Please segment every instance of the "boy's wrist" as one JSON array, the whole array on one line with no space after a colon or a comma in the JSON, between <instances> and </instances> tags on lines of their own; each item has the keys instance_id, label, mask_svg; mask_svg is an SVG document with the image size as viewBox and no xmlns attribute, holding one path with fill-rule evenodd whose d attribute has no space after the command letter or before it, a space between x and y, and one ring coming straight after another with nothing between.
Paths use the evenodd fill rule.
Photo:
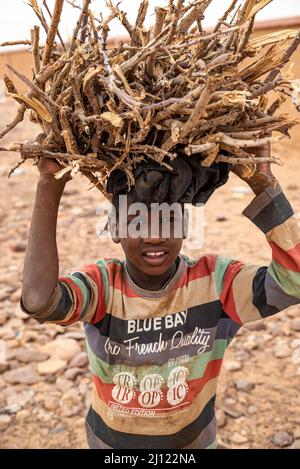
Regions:
<instances>
[{"instance_id":1,"label":"boy's wrist","mask_svg":"<svg viewBox=\"0 0 300 469\"><path fill-rule=\"evenodd\" d=\"M66 184L66 181L61 178L62 179L55 179L54 175L50 174L40 175L38 182L38 186L43 188L46 187L59 192L63 192L64 189Z\"/></svg>"},{"instance_id":2,"label":"boy's wrist","mask_svg":"<svg viewBox=\"0 0 300 469\"><path fill-rule=\"evenodd\" d=\"M260 194L265 190L268 188L275 188L279 183L273 174L257 173L252 177L246 180L247 183L252 190L256 196Z\"/></svg>"}]
</instances>

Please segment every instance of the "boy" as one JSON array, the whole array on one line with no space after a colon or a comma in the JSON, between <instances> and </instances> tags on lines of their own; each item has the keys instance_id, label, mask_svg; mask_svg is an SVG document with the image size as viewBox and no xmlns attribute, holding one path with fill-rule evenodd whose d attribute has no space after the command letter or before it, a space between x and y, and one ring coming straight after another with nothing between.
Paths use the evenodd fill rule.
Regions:
<instances>
[{"instance_id":1,"label":"boy","mask_svg":"<svg viewBox=\"0 0 300 469\"><path fill-rule=\"evenodd\" d=\"M115 259L101 260L63 277L58 277L58 258L56 244L56 227L58 207L67 179L55 180L53 176L60 168L55 161L39 161L40 173L25 262L23 279L22 308L41 323L48 322L66 326L80 320L84 323L93 382L92 405L85 420L89 448L111 449L160 448L177 449L215 448L217 444L214 406L217 382L225 350L242 324L272 315L300 302L300 233L292 209L271 172L269 165L261 163L255 175L246 181L256 194L255 198L243 213L264 232L272 250L272 261L268 267L245 265L241 262L215 255L204 255L195 262L180 254L182 238L175 237L172 231L169 237L163 237L160 225L158 235L152 237L148 230L143 237L117 236L121 228L118 223L114 241L121 243L126 259L124 263ZM271 150L267 146L255 150L258 156L269 156ZM149 222L150 218L137 223Z\"/></svg>"}]
</instances>

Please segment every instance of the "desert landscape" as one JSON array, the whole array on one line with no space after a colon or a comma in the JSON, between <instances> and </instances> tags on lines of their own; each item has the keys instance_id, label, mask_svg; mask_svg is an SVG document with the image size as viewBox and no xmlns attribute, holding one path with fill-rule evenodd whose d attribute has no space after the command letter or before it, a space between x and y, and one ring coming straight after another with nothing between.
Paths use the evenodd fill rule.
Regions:
<instances>
[{"instance_id":1,"label":"desert landscape","mask_svg":"<svg viewBox=\"0 0 300 469\"><path fill-rule=\"evenodd\" d=\"M6 347L6 360L0 363L0 448L87 448L83 421L91 400L91 376L88 366L82 325L78 324L65 328L39 324L22 313L19 306L22 270L38 172L29 160L8 180L9 170L18 162L18 155L13 153L0 153L1 196L0 201L0 243L1 249L0 272L0 338ZM300 306L295 306L272 318L244 327L227 351L220 380L217 401L217 413L220 445L226 448L300 448ZM241 213L254 196L242 181L232 175L227 185L218 190L205 207L205 241L202 250L189 250L188 239L183 251L192 257L199 257L205 252L214 252L230 256L255 265L267 265L270 260L270 249L262 234ZM99 218L96 208L105 201L96 189L89 190L90 182L79 175L68 184L62 199L58 224L58 243L61 273L67 273L77 266L92 262L102 257L121 256L121 250L108 239L101 239L95 234ZM273 155L281 158L285 165L274 170L300 221L300 175L299 168L300 146L300 126L292 131L292 139L281 141L273 147ZM17 128L2 141L3 145L15 141L32 140L36 134L36 127L28 122ZM8 102L0 105L0 128L14 116L16 104Z\"/></svg>"}]
</instances>

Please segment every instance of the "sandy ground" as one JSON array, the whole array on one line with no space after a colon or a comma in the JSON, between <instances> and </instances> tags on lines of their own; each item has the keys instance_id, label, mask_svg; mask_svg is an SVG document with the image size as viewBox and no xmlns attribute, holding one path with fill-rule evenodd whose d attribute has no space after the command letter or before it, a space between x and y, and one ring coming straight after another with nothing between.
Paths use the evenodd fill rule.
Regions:
<instances>
[{"instance_id":1,"label":"sandy ground","mask_svg":"<svg viewBox=\"0 0 300 469\"><path fill-rule=\"evenodd\" d=\"M7 175L11 166L17 162L17 154L0 154L0 248L0 339L5 341L7 348L7 362L0 364L0 448L86 448L84 429L84 417L90 401L90 375L86 361L81 324L67 328L43 326L24 316L19 310L20 282L25 248L34 198L37 170L28 162L9 180ZM300 332L299 319L300 307L293 307L275 317L244 328L228 350L221 375L217 400L220 443L229 448L255 448L300 447ZM220 253L260 265L267 265L270 259L270 250L262 234L241 213L253 197L245 184L232 175L229 183L218 191L205 208L205 240L203 249L191 251L185 246L185 252L194 258L205 252ZM58 226L58 242L61 273L65 273L77 266L94 261L103 256L121 256L121 251L109 240L100 240L96 235L96 226L99 221L95 208L104 201L95 189L88 191L89 183L80 177L70 183L62 200ZM273 168L300 220L299 178L300 132L299 127L292 139L277 144L273 152L285 162L285 166ZM56 373L41 374L38 362L43 363L51 353L46 344L63 335L70 340L70 355L62 357L68 364L60 367ZM29 123L14 131L0 143L30 139L37 133L34 126ZM0 123L1 129L15 111L14 104L1 104ZM47 395L52 398L46 402Z\"/></svg>"}]
</instances>

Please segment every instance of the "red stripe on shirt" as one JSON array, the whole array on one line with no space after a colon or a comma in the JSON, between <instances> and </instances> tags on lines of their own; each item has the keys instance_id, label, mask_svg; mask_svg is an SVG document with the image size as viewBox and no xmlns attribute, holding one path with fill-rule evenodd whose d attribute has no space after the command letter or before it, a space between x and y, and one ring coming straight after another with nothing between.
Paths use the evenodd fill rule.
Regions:
<instances>
[{"instance_id":1,"label":"red stripe on shirt","mask_svg":"<svg viewBox=\"0 0 300 469\"><path fill-rule=\"evenodd\" d=\"M105 288L101 272L99 268L96 264L89 264L82 269L83 272L94 281L97 286L98 295L98 300L96 309L95 313L91 322L93 324L97 323L103 319L105 315L106 311L106 305Z\"/></svg>"},{"instance_id":2,"label":"red stripe on shirt","mask_svg":"<svg viewBox=\"0 0 300 469\"><path fill-rule=\"evenodd\" d=\"M80 319L81 311L82 313L83 300L82 293L80 288L71 278L67 277L59 276L59 280L68 285L70 289L75 296L73 299L73 304L75 307L71 317L70 317L68 321L63 321L58 324L60 325L66 326L72 324ZM68 311L66 315L67 316L70 311Z\"/></svg>"},{"instance_id":3,"label":"red stripe on shirt","mask_svg":"<svg viewBox=\"0 0 300 469\"><path fill-rule=\"evenodd\" d=\"M239 324L243 324L237 313L235 303L233 289L233 285L234 279L238 274L241 270L244 264L238 261L236 261L229 265L224 276L224 280L222 292L220 298L224 310L230 318Z\"/></svg>"},{"instance_id":4,"label":"red stripe on shirt","mask_svg":"<svg viewBox=\"0 0 300 469\"><path fill-rule=\"evenodd\" d=\"M123 277L122 269L122 265L115 263L108 263L107 266L109 281L110 286L121 291L121 293L127 297L131 298L135 298L140 297L137 293L134 292L124 280Z\"/></svg>"},{"instance_id":5,"label":"red stripe on shirt","mask_svg":"<svg viewBox=\"0 0 300 469\"><path fill-rule=\"evenodd\" d=\"M192 281L211 275L211 273L215 271L216 262L217 258L217 255L205 255L196 263L192 266L188 266L185 273L181 277L176 285L177 288L180 288L188 284Z\"/></svg>"},{"instance_id":6,"label":"red stripe on shirt","mask_svg":"<svg viewBox=\"0 0 300 469\"><path fill-rule=\"evenodd\" d=\"M286 251L281 248L275 243L272 241L268 241L272 249L272 258L277 262L283 267L288 270L299 273L300 271L300 243L293 248Z\"/></svg>"},{"instance_id":7,"label":"red stripe on shirt","mask_svg":"<svg viewBox=\"0 0 300 469\"><path fill-rule=\"evenodd\" d=\"M187 394L182 402L186 402L190 405L198 394L199 394L207 383L218 376L221 369L222 359L217 359L208 363L204 375L200 378L187 381L188 389ZM92 378L97 390L100 399L107 404L110 402L115 402L127 408L142 408L138 400L140 391L134 390L135 395L128 404L123 404L114 400L112 396L112 392L115 386L115 384L105 383L97 376L93 374ZM166 413L174 411L174 409L169 403L167 397L169 388L164 386L161 390L163 394L159 404L150 408L154 410L163 409ZM126 395L129 391L124 389L123 391Z\"/></svg>"}]
</instances>

